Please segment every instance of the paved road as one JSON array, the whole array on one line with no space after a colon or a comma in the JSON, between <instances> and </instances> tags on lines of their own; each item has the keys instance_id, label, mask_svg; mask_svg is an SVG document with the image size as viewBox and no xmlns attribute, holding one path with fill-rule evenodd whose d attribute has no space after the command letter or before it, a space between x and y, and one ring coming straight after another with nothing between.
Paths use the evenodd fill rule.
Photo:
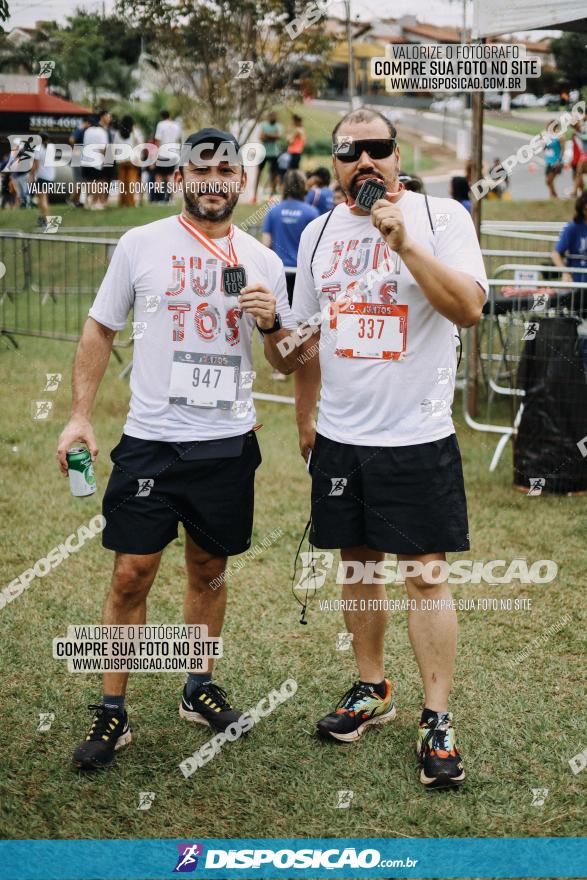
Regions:
<instances>
[{"instance_id":1,"label":"paved road","mask_svg":"<svg viewBox=\"0 0 587 880\"><path fill-rule=\"evenodd\" d=\"M458 131L462 126L461 120L456 117L448 117L443 121L442 114L405 110L402 114L402 124L411 129L420 132L429 143L441 143L443 136L446 144L456 149ZM527 164L517 164L510 177L510 191L513 199L538 199L547 198L548 194L544 180L544 158L539 155ZM499 128L495 126L486 124L484 128L484 143L483 156L488 168L496 157L503 159L517 151L523 145L530 141L531 135ZM564 171L557 181L557 189L560 196L565 194L571 189L571 171ZM436 195L446 194L447 180L435 180L434 175L426 187L430 193ZM470 119L465 119L465 124L470 137ZM455 168L459 168L461 163L455 160Z\"/></svg>"}]
</instances>

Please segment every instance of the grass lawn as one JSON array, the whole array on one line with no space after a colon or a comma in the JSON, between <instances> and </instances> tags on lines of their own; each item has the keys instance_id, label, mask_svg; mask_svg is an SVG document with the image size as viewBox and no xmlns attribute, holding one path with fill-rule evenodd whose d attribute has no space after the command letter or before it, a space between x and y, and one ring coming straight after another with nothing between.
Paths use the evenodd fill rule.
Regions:
<instances>
[{"instance_id":1,"label":"grass lawn","mask_svg":"<svg viewBox=\"0 0 587 880\"><path fill-rule=\"evenodd\" d=\"M546 130L550 121L558 118L561 112L570 112L571 108L562 108L558 110L546 111L550 113L549 118L541 118L533 119L525 117L513 116L505 116L485 111L484 124L534 135ZM566 133L565 137L570 138L572 131ZM539 112L544 113L543 108Z\"/></svg>"},{"instance_id":2,"label":"grass lawn","mask_svg":"<svg viewBox=\"0 0 587 880\"><path fill-rule=\"evenodd\" d=\"M69 769L70 754L91 720L85 706L101 695L99 675L69 675L63 662L52 659L52 640L72 624L97 624L110 577L112 557L95 538L0 611L0 698L3 709L3 773L0 778L1 837L9 838L340 837L578 836L584 834L584 775L573 776L567 761L585 748L584 700L585 560L585 498L527 497L513 492L510 447L493 475L487 471L497 437L474 432L461 422L459 393L455 407L468 494L473 559L555 559L559 570L555 582L543 585L469 585L454 588L456 599L531 599L530 610L463 611L453 704L460 745L467 763L468 783L458 794L434 795L421 790L412 749L421 702L420 678L408 640L405 613L391 614L386 645L386 668L395 685L399 716L391 725L370 731L359 743L337 747L322 743L313 736L315 721L330 708L355 677L352 655L336 650L336 634L344 629L340 613L319 610L318 599L310 605L309 626L299 626L299 610L290 590L292 559L309 513L309 479L299 455L292 406L259 401L257 409L264 462L258 472L254 545L279 526L284 535L231 578L223 660L218 665L217 679L242 707L250 707L289 677L297 680L298 694L261 722L246 740L226 745L220 755L186 781L177 766L210 738L207 729L180 721L177 710L183 673L132 675L127 699L135 739L105 774L81 778ZM4 488L0 502L5 527L0 534L3 586L98 513L110 469L109 450L119 441L130 390L113 358L97 397L94 422L101 450L96 466L98 493L85 499L72 497L55 464L55 442L68 413L73 344L18 336L18 350L1 340L2 412L0 451ZM149 603L150 623L180 623L184 577L182 538L168 546ZM63 208L65 226L101 223L124 226L162 216L161 208L98 214ZM542 218L549 203L487 203L487 216L516 217L515 208ZM258 344L255 353L258 391L291 394L293 382L273 383ZM56 402L50 420L34 421L30 401L50 397ZM58 393L42 392L47 372L64 374ZM156 792L150 811L136 810L140 791ZM351 809L336 809L338 790L354 791ZM56 715L49 732L36 732L41 711ZM337 598L338 592L332 573L318 598ZM544 806L532 807L532 788L549 789ZM0 221L27 222L34 212L4 213ZM543 634L567 615L571 618L555 636ZM389 598L402 598L402 585L390 585ZM526 648L528 659L512 666L509 661Z\"/></svg>"},{"instance_id":3,"label":"grass lawn","mask_svg":"<svg viewBox=\"0 0 587 880\"><path fill-rule=\"evenodd\" d=\"M484 119L484 124L487 128L495 127L533 135L537 134L545 130L548 123L542 120L532 120L516 117L508 117L494 116L486 112ZM557 115L555 111L553 117Z\"/></svg>"},{"instance_id":4,"label":"grass lawn","mask_svg":"<svg viewBox=\"0 0 587 880\"><path fill-rule=\"evenodd\" d=\"M501 200L492 200L484 199L481 217L485 220L528 221L536 221L547 222L554 221L567 222L571 220L574 212L574 199L516 200L507 201Z\"/></svg>"}]
</instances>

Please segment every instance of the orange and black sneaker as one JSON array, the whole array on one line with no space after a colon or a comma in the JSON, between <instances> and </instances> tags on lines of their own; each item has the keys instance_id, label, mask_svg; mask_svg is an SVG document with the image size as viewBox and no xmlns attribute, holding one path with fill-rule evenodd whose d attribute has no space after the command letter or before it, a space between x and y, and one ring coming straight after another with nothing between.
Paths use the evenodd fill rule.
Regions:
<instances>
[{"instance_id":1,"label":"orange and black sneaker","mask_svg":"<svg viewBox=\"0 0 587 880\"><path fill-rule=\"evenodd\" d=\"M416 746L417 755L422 767L419 779L426 788L444 788L457 787L463 783L465 778L465 773L462 759L457 749L455 733L452 724L452 715L448 713L438 713L420 723L418 740Z\"/></svg>"},{"instance_id":2,"label":"orange and black sneaker","mask_svg":"<svg viewBox=\"0 0 587 880\"><path fill-rule=\"evenodd\" d=\"M392 693L391 682L385 678L385 696L380 696L377 692L374 685L369 683L357 682L344 694L334 711L328 714L317 723L318 732L321 737L334 739L343 742L356 741L368 727L387 723L396 717L396 709L392 699Z\"/></svg>"}]
</instances>

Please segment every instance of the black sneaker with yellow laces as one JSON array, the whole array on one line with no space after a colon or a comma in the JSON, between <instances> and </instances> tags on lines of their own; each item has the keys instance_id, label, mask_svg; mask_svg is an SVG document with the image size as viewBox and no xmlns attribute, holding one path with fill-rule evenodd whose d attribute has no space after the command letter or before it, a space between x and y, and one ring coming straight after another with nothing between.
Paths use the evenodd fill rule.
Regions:
<instances>
[{"instance_id":1,"label":"black sneaker with yellow laces","mask_svg":"<svg viewBox=\"0 0 587 880\"><path fill-rule=\"evenodd\" d=\"M184 689L179 709L180 717L194 723L204 724L212 727L218 731L223 732L232 724L238 721L243 713L233 708L228 700L226 692L213 682L205 682L188 696L187 683Z\"/></svg>"},{"instance_id":2,"label":"black sneaker with yellow laces","mask_svg":"<svg viewBox=\"0 0 587 880\"><path fill-rule=\"evenodd\" d=\"M74 752L73 761L75 767L82 770L90 770L101 769L113 761L115 751L128 744L132 738L126 711L120 711L106 707L101 704L91 704L87 707L95 713L91 727L87 735Z\"/></svg>"}]
</instances>

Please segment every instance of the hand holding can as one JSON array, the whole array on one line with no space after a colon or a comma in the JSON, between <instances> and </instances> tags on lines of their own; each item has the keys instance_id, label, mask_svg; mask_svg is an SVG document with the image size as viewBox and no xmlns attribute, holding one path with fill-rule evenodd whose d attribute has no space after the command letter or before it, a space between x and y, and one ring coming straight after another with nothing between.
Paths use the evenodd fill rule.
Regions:
<instances>
[{"instance_id":1,"label":"hand holding can","mask_svg":"<svg viewBox=\"0 0 587 880\"><path fill-rule=\"evenodd\" d=\"M63 475L67 477L68 471L67 452L72 446L80 444L84 445L88 448L92 462L95 461L99 451L93 429L88 419L73 416L63 430L59 439L57 453L58 460L60 469Z\"/></svg>"},{"instance_id":2,"label":"hand holding can","mask_svg":"<svg viewBox=\"0 0 587 880\"><path fill-rule=\"evenodd\" d=\"M93 494L96 490L96 482L91 455L88 449L84 446L78 445L67 450L67 462L70 487L72 495L77 497L81 497Z\"/></svg>"}]
</instances>

